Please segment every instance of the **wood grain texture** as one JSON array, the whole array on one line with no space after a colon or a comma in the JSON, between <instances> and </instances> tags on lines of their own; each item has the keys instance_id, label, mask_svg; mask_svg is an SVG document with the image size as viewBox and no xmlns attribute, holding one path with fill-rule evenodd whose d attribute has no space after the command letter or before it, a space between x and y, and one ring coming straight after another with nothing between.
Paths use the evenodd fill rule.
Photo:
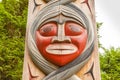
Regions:
<instances>
[{"instance_id":1,"label":"wood grain texture","mask_svg":"<svg viewBox=\"0 0 120 80\"><path fill-rule=\"evenodd\" d=\"M100 73L99 57L98 50L98 44L96 28L95 13L95 11L94 0L77 0L72 4L74 4L84 12L91 21L93 23L95 36L94 41L95 45L94 43L94 49L90 58L88 62L84 65L80 71L77 71L79 72L75 74L81 79L79 80L101 80ZM22 80L41 80L46 76L33 62L29 54L29 52L27 48L27 45L28 31L29 33L28 29L31 28L33 22L36 17L36 16L40 10L46 6L48 4L46 3L42 0L29 0L28 14L26 34L26 40L25 49L24 60L23 73ZM66 79L68 80L72 80L72 78L70 79ZM46 1L48 2L50 0Z\"/></svg>"}]
</instances>

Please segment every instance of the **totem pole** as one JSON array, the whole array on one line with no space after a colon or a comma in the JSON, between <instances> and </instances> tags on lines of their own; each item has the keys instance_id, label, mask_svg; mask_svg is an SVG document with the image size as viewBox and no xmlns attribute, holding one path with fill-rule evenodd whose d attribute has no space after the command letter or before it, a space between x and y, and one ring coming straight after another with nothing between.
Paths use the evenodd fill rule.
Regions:
<instances>
[{"instance_id":1,"label":"totem pole","mask_svg":"<svg viewBox=\"0 0 120 80\"><path fill-rule=\"evenodd\" d=\"M97 50L96 26L95 17L94 4L94 0L29 0L28 14L28 18L26 34L25 54L24 59L23 77L21 78L24 80L101 80L100 78L99 57Z\"/></svg>"}]
</instances>

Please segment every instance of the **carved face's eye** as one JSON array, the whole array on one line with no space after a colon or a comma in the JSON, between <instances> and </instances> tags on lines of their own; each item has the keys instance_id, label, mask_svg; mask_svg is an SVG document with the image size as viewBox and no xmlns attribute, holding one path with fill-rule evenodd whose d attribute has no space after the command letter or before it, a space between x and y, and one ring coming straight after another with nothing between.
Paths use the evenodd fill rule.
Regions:
<instances>
[{"instance_id":1,"label":"carved face's eye","mask_svg":"<svg viewBox=\"0 0 120 80\"><path fill-rule=\"evenodd\" d=\"M65 34L68 36L75 36L79 35L83 33L85 29L83 28L84 27L74 22L66 22L65 29Z\"/></svg>"},{"instance_id":2,"label":"carved face's eye","mask_svg":"<svg viewBox=\"0 0 120 80\"><path fill-rule=\"evenodd\" d=\"M79 32L77 33L81 32L80 28L75 26L76 25L69 25L69 29L73 32Z\"/></svg>"},{"instance_id":3,"label":"carved face's eye","mask_svg":"<svg viewBox=\"0 0 120 80\"><path fill-rule=\"evenodd\" d=\"M43 33L49 33L51 30L52 32L53 26L48 26L44 28L41 30Z\"/></svg>"},{"instance_id":4,"label":"carved face's eye","mask_svg":"<svg viewBox=\"0 0 120 80\"><path fill-rule=\"evenodd\" d=\"M57 27L55 23L53 22L49 23L48 23L42 26L39 30L40 34L43 36L55 36L57 33Z\"/></svg>"}]
</instances>

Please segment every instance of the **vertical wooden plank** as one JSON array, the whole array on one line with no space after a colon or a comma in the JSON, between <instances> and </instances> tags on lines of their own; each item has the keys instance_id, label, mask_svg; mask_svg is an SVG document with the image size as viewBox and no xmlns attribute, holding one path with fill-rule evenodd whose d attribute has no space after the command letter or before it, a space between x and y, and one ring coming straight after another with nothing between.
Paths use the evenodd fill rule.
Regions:
<instances>
[{"instance_id":1,"label":"vertical wooden plank","mask_svg":"<svg viewBox=\"0 0 120 80\"><path fill-rule=\"evenodd\" d=\"M40 71L34 64L30 57L29 52L28 54L27 43L28 29L30 28L35 17L39 10L40 11L44 5L44 2L40 0L29 0L28 11L27 28L26 26L27 30L26 28L26 39L25 43L26 41L25 45L25 49L24 60L23 73L22 80L40 80L46 75ZM36 5L37 3L37 7Z\"/></svg>"},{"instance_id":2,"label":"vertical wooden plank","mask_svg":"<svg viewBox=\"0 0 120 80\"><path fill-rule=\"evenodd\" d=\"M101 80L100 75L99 59L97 37L96 28L95 15L95 11L94 0L53 0L29 0L28 15L27 25L26 36L25 52L24 59L23 75L22 80ZM74 19L73 22L75 21L77 22L80 20L82 24L87 27L88 40L87 41L86 46L81 55L77 58L66 64L61 66L59 66L59 62L58 61L58 65L54 64L54 61L52 61L46 60L46 58L42 56L42 58L39 52L39 47L35 46L38 44L35 42L35 45L33 41L36 40L36 36L36 35L33 29L37 30L35 27L37 26L38 30L40 25L44 24L45 26L46 21L50 20L56 18L55 19L60 18L58 19L62 21L66 19L68 19L67 20L71 18ZM67 9L65 11L70 10L67 16L65 13L62 13L62 11L64 12L64 10L63 8ZM63 38L60 39L64 39L64 35L65 36L62 30L62 28L61 27L59 33L61 30L63 35L59 35ZM59 13L60 15L54 16L53 17L51 16L55 14L55 12ZM93 50L92 48L88 48L91 47L92 47L92 42L94 46ZM77 15L75 16L73 13L72 15L72 12L74 13ZM77 66L77 60L78 60L79 61ZM53 9L54 14L53 14L52 11ZM80 18L79 19L76 17L77 16ZM36 50L35 48L37 47L38 49ZM90 26L90 28L87 26L88 25ZM79 17L79 16L79 15L81 16L83 17ZM88 24L86 20L88 20ZM82 55L83 54L87 54L86 55L84 55ZM78 8L79 10L75 9ZM43 13L41 12L42 10L43 12ZM93 29L93 30L91 29L92 27ZM31 32L33 31L33 34ZM31 37L31 34L33 36ZM37 56L35 56L36 54L37 54ZM48 6L50 7L45 7ZM36 47L31 47L34 46ZM36 57L37 59L34 58ZM41 65L44 64L46 65ZM58 3L56 2L58 1ZM58 12L60 12L61 11L61 13ZM71 15L69 15L70 13ZM39 18L40 16L40 20ZM47 18L48 16L48 20ZM68 16L69 18L67 18ZM59 25L58 23L57 25ZM76 7L73 7L74 6ZM57 10L58 8L58 11ZM47 11L44 11L45 10ZM41 16L42 15L44 16ZM86 19L83 19L84 18ZM43 20L43 23L42 21ZM35 54L34 53L35 51ZM83 58L83 61L82 59ZM46 67L48 68L45 68ZM44 70L45 69L47 70Z\"/></svg>"}]
</instances>

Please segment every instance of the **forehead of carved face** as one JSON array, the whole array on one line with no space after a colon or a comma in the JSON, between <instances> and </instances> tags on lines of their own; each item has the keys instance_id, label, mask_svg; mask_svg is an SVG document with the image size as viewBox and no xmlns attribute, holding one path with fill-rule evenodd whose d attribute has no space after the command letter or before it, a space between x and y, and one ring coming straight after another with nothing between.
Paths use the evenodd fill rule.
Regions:
<instances>
[{"instance_id":1,"label":"forehead of carved face","mask_svg":"<svg viewBox=\"0 0 120 80\"><path fill-rule=\"evenodd\" d=\"M84 27L84 26L77 23L73 21L65 21L61 24L54 21L50 21L52 22L48 22L43 25L37 30L35 36L36 34L36 44L40 53L44 58L54 64L59 66L63 66L69 63L75 59L80 55L82 54L82 52L84 49L86 45L87 39L87 31Z\"/></svg>"}]
</instances>

